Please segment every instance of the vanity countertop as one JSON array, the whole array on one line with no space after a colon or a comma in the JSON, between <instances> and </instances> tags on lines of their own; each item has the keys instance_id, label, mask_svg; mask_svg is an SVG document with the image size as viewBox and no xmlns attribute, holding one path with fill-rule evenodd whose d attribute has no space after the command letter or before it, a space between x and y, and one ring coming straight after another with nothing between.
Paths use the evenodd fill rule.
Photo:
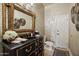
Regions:
<instances>
[{"instance_id":1,"label":"vanity countertop","mask_svg":"<svg viewBox=\"0 0 79 59\"><path fill-rule=\"evenodd\" d=\"M12 43L8 44L4 42L2 42L2 45L9 49L10 50L16 49L24 45L26 45L31 42L36 40L36 38L31 38L33 39L29 39L23 42L17 43Z\"/></svg>"}]
</instances>

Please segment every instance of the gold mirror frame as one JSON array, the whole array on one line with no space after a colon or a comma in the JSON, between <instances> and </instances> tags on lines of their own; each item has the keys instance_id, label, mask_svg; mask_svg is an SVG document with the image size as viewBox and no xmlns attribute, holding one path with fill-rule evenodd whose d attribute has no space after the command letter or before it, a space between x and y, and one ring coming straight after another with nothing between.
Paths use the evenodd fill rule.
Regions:
<instances>
[{"instance_id":1,"label":"gold mirror frame","mask_svg":"<svg viewBox=\"0 0 79 59\"><path fill-rule=\"evenodd\" d=\"M8 16L11 14L9 14L11 7L10 5L3 3L2 4L2 36L4 34L7 29L5 28L7 27L6 24L6 20L7 16L6 18L6 11L8 6L8 15L7 13L8 17L8 29L10 29L9 23L10 19L9 21L10 17Z\"/></svg>"},{"instance_id":2,"label":"gold mirror frame","mask_svg":"<svg viewBox=\"0 0 79 59\"><path fill-rule=\"evenodd\" d=\"M3 11L2 9L3 14L1 15L3 15L2 19L3 17L2 24L2 28L3 32L2 33L4 34L6 30L6 7L9 6L9 11L8 15L9 13L9 17L8 21L9 25L8 24L9 29L7 30L12 30L16 31L17 33L26 32L31 32L35 31L35 14L31 13L33 12L27 11L25 10L12 3L9 3L8 5L4 3L3 2L2 7ZM14 22L14 9L15 9L24 13L32 17L32 29L21 29L15 30L14 27L13 20Z\"/></svg>"},{"instance_id":3,"label":"gold mirror frame","mask_svg":"<svg viewBox=\"0 0 79 59\"><path fill-rule=\"evenodd\" d=\"M6 6L3 2L2 7L2 36L6 30Z\"/></svg>"}]
</instances>

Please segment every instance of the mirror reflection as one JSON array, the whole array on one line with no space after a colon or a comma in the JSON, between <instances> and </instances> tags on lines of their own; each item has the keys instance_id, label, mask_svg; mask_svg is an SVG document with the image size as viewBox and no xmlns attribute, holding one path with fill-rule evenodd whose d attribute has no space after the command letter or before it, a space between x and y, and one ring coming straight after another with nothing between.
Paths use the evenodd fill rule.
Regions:
<instances>
[{"instance_id":1,"label":"mirror reflection","mask_svg":"<svg viewBox=\"0 0 79 59\"><path fill-rule=\"evenodd\" d=\"M32 29L32 17L26 14L19 11L15 9L14 10L14 29L17 29L15 30L20 29Z\"/></svg>"}]
</instances>

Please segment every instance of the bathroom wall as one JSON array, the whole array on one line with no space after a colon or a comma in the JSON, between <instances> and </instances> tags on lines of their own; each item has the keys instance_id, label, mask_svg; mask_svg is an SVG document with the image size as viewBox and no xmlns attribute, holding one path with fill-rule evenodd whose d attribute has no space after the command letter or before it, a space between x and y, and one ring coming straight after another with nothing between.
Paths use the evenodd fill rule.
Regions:
<instances>
[{"instance_id":1,"label":"bathroom wall","mask_svg":"<svg viewBox=\"0 0 79 59\"><path fill-rule=\"evenodd\" d=\"M44 36L44 6L40 3L35 3L32 8L32 11L36 14L35 25L35 30L39 31L42 36Z\"/></svg>"},{"instance_id":2,"label":"bathroom wall","mask_svg":"<svg viewBox=\"0 0 79 59\"><path fill-rule=\"evenodd\" d=\"M3 40L1 40L2 32L2 4L0 2L0 42ZM2 54L2 49L1 42L0 45L0 55L2 55L1 52Z\"/></svg>"},{"instance_id":3,"label":"bathroom wall","mask_svg":"<svg viewBox=\"0 0 79 59\"><path fill-rule=\"evenodd\" d=\"M63 42L59 43L57 43L57 44L66 43L66 48L69 47L69 26L70 12L70 8L71 4L65 3L55 3L51 4L47 6L45 6L45 33L48 39L55 40L53 41L58 41L58 40L60 37L57 39L55 38L57 38L56 35L56 26L59 24L54 22L56 21L55 20L54 18L55 16L60 16L59 17L58 18L60 17L61 14L62 16L61 20L62 18L62 20L66 20L67 19L67 24L66 28L63 21L60 20L62 22L60 22L59 25L62 23L63 23L64 26L60 29L61 31L60 35L61 33L62 35L60 36L63 36L62 38ZM63 28L66 30L68 31L63 32ZM67 16L67 18L65 19L64 17L63 19L64 16L63 15ZM59 20L58 20L56 20L58 22L59 22ZM63 35L65 33L66 33L64 36ZM61 41L60 39L59 41ZM62 45L63 45L63 44L62 44ZM65 46L65 45L64 45L64 46Z\"/></svg>"},{"instance_id":4,"label":"bathroom wall","mask_svg":"<svg viewBox=\"0 0 79 59\"><path fill-rule=\"evenodd\" d=\"M79 56L79 31L76 30L75 26L72 22L70 18L70 35L69 46L71 51L73 55ZM71 6L72 7L74 4Z\"/></svg>"}]
</instances>

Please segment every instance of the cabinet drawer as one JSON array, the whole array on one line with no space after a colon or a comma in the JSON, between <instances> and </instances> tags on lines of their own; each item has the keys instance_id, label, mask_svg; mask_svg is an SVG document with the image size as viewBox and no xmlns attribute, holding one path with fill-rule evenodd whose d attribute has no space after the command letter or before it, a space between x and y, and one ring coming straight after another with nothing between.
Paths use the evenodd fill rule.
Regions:
<instances>
[{"instance_id":1,"label":"cabinet drawer","mask_svg":"<svg viewBox=\"0 0 79 59\"><path fill-rule=\"evenodd\" d=\"M35 52L35 54L37 57L39 53L39 49L38 48Z\"/></svg>"},{"instance_id":2,"label":"cabinet drawer","mask_svg":"<svg viewBox=\"0 0 79 59\"><path fill-rule=\"evenodd\" d=\"M39 46L42 46L43 44L43 40L40 39L39 42Z\"/></svg>"},{"instance_id":3,"label":"cabinet drawer","mask_svg":"<svg viewBox=\"0 0 79 59\"><path fill-rule=\"evenodd\" d=\"M39 49L39 51L38 55L42 56L44 51L44 47L42 45Z\"/></svg>"},{"instance_id":4,"label":"cabinet drawer","mask_svg":"<svg viewBox=\"0 0 79 59\"><path fill-rule=\"evenodd\" d=\"M36 38L36 43L35 44L36 48L43 45L43 38Z\"/></svg>"},{"instance_id":5,"label":"cabinet drawer","mask_svg":"<svg viewBox=\"0 0 79 59\"><path fill-rule=\"evenodd\" d=\"M35 52L34 51L28 56L35 56Z\"/></svg>"},{"instance_id":6,"label":"cabinet drawer","mask_svg":"<svg viewBox=\"0 0 79 59\"><path fill-rule=\"evenodd\" d=\"M39 40L36 40L35 45L36 48L38 48L39 44Z\"/></svg>"},{"instance_id":7,"label":"cabinet drawer","mask_svg":"<svg viewBox=\"0 0 79 59\"><path fill-rule=\"evenodd\" d=\"M40 47L39 49L39 53L43 51L43 47Z\"/></svg>"},{"instance_id":8,"label":"cabinet drawer","mask_svg":"<svg viewBox=\"0 0 79 59\"><path fill-rule=\"evenodd\" d=\"M31 52L35 50L35 42L32 42L32 43L22 47L18 49L17 50L17 55L22 56L28 56Z\"/></svg>"},{"instance_id":9,"label":"cabinet drawer","mask_svg":"<svg viewBox=\"0 0 79 59\"><path fill-rule=\"evenodd\" d=\"M43 53L43 47L42 46L40 47L35 51L35 55L38 56L40 55L38 54L42 55Z\"/></svg>"},{"instance_id":10,"label":"cabinet drawer","mask_svg":"<svg viewBox=\"0 0 79 59\"><path fill-rule=\"evenodd\" d=\"M41 52L37 55L39 56L43 56L43 53Z\"/></svg>"}]
</instances>

